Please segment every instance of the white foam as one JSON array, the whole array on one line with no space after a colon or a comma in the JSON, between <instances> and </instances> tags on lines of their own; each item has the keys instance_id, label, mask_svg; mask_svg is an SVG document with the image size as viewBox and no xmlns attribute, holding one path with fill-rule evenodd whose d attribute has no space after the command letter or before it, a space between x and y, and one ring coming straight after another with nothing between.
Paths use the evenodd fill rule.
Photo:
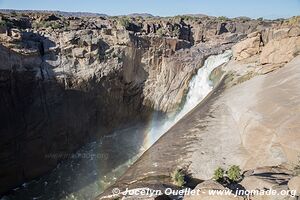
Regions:
<instances>
[{"instance_id":1,"label":"white foam","mask_svg":"<svg viewBox=\"0 0 300 200\"><path fill-rule=\"evenodd\" d=\"M186 97L186 100L181 110L173 117L168 119L163 122L152 122L152 126L151 130L148 134L148 140L150 137L150 144L147 144L147 149L157 140L168 130L196 106L211 92L213 88L213 84L209 79L211 72L216 68L228 62L231 58L232 52L228 50L223 53L218 55L214 55L207 58L203 66L199 69L197 73L192 79L189 84L189 90Z\"/></svg>"}]
</instances>

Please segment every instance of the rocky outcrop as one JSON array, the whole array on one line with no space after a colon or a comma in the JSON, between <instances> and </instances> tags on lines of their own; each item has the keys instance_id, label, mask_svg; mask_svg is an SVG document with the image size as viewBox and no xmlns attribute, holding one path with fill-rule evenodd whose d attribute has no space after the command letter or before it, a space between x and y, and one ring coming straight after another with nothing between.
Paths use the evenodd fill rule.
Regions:
<instances>
[{"instance_id":1,"label":"rocky outcrop","mask_svg":"<svg viewBox=\"0 0 300 200\"><path fill-rule=\"evenodd\" d=\"M299 55L300 37L300 26L296 25L294 26L283 26L279 28L270 28L257 32L252 33L248 35L246 39L241 42L237 44L232 48L234 57L237 60L242 60L251 57L255 55L260 54L260 58L259 62L262 64L283 64L288 62L292 60L295 56Z\"/></svg>"},{"instance_id":2,"label":"rocky outcrop","mask_svg":"<svg viewBox=\"0 0 300 200\"><path fill-rule=\"evenodd\" d=\"M264 48L262 50L260 61L263 64L273 64L286 63L292 60L295 56L299 55L300 51L299 46L300 48L300 38L299 36L295 36L291 37L287 35L282 36L284 37L280 37L272 40L268 42Z\"/></svg>"},{"instance_id":3,"label":"rocky outcrop","mask_svg":"<svg viewBox=\"0 0 300 200\"><path fill-rule=\"evenodd\" d=\"M294 53L291 61L284 58L278 62L261 63L261 57L264 56L263 52L273 40L282 40L292 37L284 35L281 31L282 36L270 37L266 40L264 32L250 34L241 44L237 44L232 48L236 50L235 58L226 65L219 68L227 75L210 95L159 139L119 180L114 186L121 188L131 186L137 187L152 184L154 178L158 184L173 184L169 179L160 179L160 177L170 177L170 173L177 169L185 169L191 177L197 180L207 180L213 177L214 170L218 167L227 167L231 165L239 165L245 172L243 181L239 183L246 189L274 189L279 191L289 189L288 183L294 175L291 170L279 167L279 165L297 163L300 152L299 146L300 142L297 135L299 116L298 112L299 104L299 74L300 56ZM254 43L258 45L256 50L252 52L253 42L260 37L260 43ZM273 195L268 197L254 197L254 199L272 199ZM292 180L289 188L296 188ZM249 50L246 54L240 55L244 50ZM103 195L108 195L111 187ZM287 198L278 195L278 199ZM295 27L288 27L289 32ZM295 49L300 48L297 43ZM263 167L265 166L278 166L276 167ZM204 196L200 199L210 197ZM293 199L293 196L286 199ZM273 29L273 33L278 32Z\"/></svg>"},{"instance_id":4,"label":"rocky outcrop","mask_svg":"<svg viewBox=\"0 0 300 200\"><path fill-rule=\"evenodd\" d=\"M262 167L252 170L250 170L244 173L245 177L243 179L240 183L240 185L242 185L244 189L251 191L260 190L275 190L279 191L284 190L288 190L288 186L287 183L293 176L292 172L288 170L281 166L277 167Z\"/></svg>"},{"instance_id":5,"label":"rocky outcrop","mask_svg":"<svg viewBox=\"0 0 300 200\"><path fill-rule=\"evenodd\" d=\"M100 197L99 200L107 200L119 198L126 199L142 199L153 200L161 198L164 199L172 199L195 200L201 199L208 200L243 200L247 199L260 200L293 200L297 199L299 195L296 191L299 189L297 184L298 178L293 176L291 171L282 166L274 166L272 167L263 167L249 170L242 173L243 175L242 181L236 182L226 183L222 181L218 182L214 180L206 180L198 184L192 189L186 186L180 188L168 185L158 184L147 184L143 187L131 188L130 191L160 191L160 196L156 195L137 195L142 193L131 193L121 190L120 194L110 195ZM175 191L172 193L169 191L171 190Z\"/></svg>"},{"instance_id":6,"label":"rocky outcrop","mask_svg":"<svg viewBox=\"0 0 300 200\"><path fill-rule=\"evenodd\" d=\"M244 198L239 196L235 196L233 193L228 195L209 195L209 192L213 191L217 192L226 191L226 188L216 181L208 180L209 181L205 181L199 184L194 188L195 194L191 195L187 195L182 199L187 200L199 200L197 199L206 200L243 200Z\"/></svg>"},{"instance_id":7,"label":"rocky outcrop","mask_svg":"<svg viewBox=\"0 0 300 200\"><path fill-rule=\"evenodd\" d=\"M188 82L207 56L219 53L233 45L247 34L279 23L277 22L263 22L254 20L203 18L184 19L166 18L161 19L153 18L148 19L136 18L125 19L121 18L65 17L51 14L31 13L20 15L1 14L2 24L0 38L0 89L1 93L0 106L2 124L0 130L2 138L0 144L1 153L0 174L0 193L21 183L32 179L50 170L67 155L77 149L91 139L108 133L128 123L146 120L150 113L154 111L170 113L176 111L186 93Z\"/></svg>"},{"instance_id":8,"label":"rocky outcrop","mask_svg":"<svg viewBox=\"0 0 300 200\"><path fill-rule=\"evenodd\" d=\"M242 181L231 188L231 190L214 181L209 180L202 183L196 186L194 190L200 190L199 195L193 195L185 196L183 200L194 199L238 199L245 200L243 199L264 200L273 200L275 199L280 200L287 199L291 200L297 198L295 193L286 193L281 191L294 190L286 184L290 181L291 182L297 178L292 178L291 172L283 167L263 167L244 172L244 177ZM213 193L212 191L219 191L219 196L217 192ZM272 190L272 193L276 192L276 194L270 195ZM223 195L221 195L222 193L223 190ZM205 185L205 187L202 186Z\"/></svg>"},{"instance_id":9,"label":"rocky outcrop","mask_svg":"<svg viewBox=\"0 0 300 200\"><path fill-rule=\"evenodd\" d=\"M246 39L241 42L240 42L234 46L233 45L232 51L233 49L233 56L238 60L242 60L250 57L259 53L260 52L261 40L261 34L258 32L254 32L256 33L249 34Z\"/></svg>"},{"instance_id":10,"label":"rocky outcrop","mask_svg":"<svg viewBox=\"0 0 300 200\"><path fill-rule=\"evenodd\" d=\"M296 196L300 196L300 176L296 176L289 180L288 185L289 189L292 190L296 191Z\"/></svg>"},{"instance_id":11,"label":"rocky outcrop","mask_svg":"<svg viewBox=\"0 0 300 200\"><path fill-rule=\"evenodd\" d=\"M122 80L123 68L117 59L113 60L98 68L87 64L90 60L86 57L73 59L72 46L69 54L56 54L57 49L52 50L42 56L39 51L32 50L23 54L1 45L1 60L0 69L1 84L0 88L1 92L1 133L2 137L1 142L1 167L1 190L31 179L52 169L61 160L67 157L68 153L72 152L87 142L96 137L107 133L118 125L127 122L126 118L133 121L147 115L149 109L142 106L141 99L142 87L134 84L127 83ZM96 66L100 61L98 55L93 63ZM42 40L43 44L49 42Z\"/></svg>"}]
</instances>

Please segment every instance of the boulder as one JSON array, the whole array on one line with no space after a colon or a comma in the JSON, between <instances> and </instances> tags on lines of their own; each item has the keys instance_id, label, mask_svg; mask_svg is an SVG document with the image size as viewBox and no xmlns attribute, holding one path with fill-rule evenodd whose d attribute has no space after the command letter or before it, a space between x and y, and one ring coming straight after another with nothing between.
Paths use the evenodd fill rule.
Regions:
<instances>
[{"instance_id":1,"label":"boulder","mask_svg":"<svg viewBox=\"0 0 300 200\"><path fill-rule=\"evenodd\" d=\"M270 176L271 177L255 176L248 176L250 177L245 177L240 184L246 189L249 190L256 190L273 189L282 190L287 189L286 185L284 185L280 178L274 178ZM280 183L280 184L278 183L279 181ZM285 180L287 179L282 179Z\"/></svg>"},{"instance_id":2,"label":"boulder","mask_svg":"<svg viewBox=\"0 0 300 200\"><path fill-rule=\"evenodd\" d=\"M220 190L224 190L225 188L224 186L217 182L212 180L209 180L205 181L197 185L195 189L203 190L207 189Z\"/></svg>"},{"instance_id":3,"label":"boulder","mask_svg":"<svg viewBox=\"0 0 300 200\"><path fill-rule=\"evenodd\" d=\"M85 48L74 48L73 50L74 56L80 58L84 58L84 57L87 52Z\"/></svg>"},{"instance_id":4,"label":"boulder","mask_svg":"<svg viewBox=\"0 0 300 200\"><path fill-rule=\"evenodd\" d=\"M214 196L206 194L199 194L201 195L191 196L186 196L185 195L184 200L244 200L244 198L242 197L231 195L226 195L226 196L224 195Z\"/></svg>"},{"instance_id":5,"label":"boulder","mask_svg":"<svg viewBox=\"0 0 300 200\"><path fill-rule=\"evenodd\" d=\"M257 34L253 36L255 37L250 37L237 44L232 47L233 53L234 58L237 60L242 60L244 59L252 56L259 53L260 49L260 44L261 42L260 35L259 33L255 33Z\"/></svg>"},{"instance_id":6,"label":"boulder","mask_svg":"<svg viewBox=\"0 0 300 200\"><path fill-rule=\"evenodd\" d=\"M269 64L267 63L273 64L286 63L290 61L300 53L300 37L289 37L282 39L278 40L274 40L274 39L268 42L265 47L262 48L262 52L260 56L260 60L261 64Z\"/></svg>"},{"instance_id":7,"label":"boulder","mask_svg":"<svg viewBox=\"0 0 300 200\"><path fill-rule=\"evenodd\" d=\"M273 196L275 195L258 195L256 196L251 196L251 200L297 200L296 197L294 197L287 195L288 196L282 195Z\"/></svg>"},{"instance_id":8,"label":"boulder","mask_svg":"<svg viewBox=\"0 0 300 200\"><path fill-rule=\"evenodd\" d=\"M205 181L197 185L194 190L195 195L186 195L184 198L184 200L200 200L198 199L205 200L241 200L244 198L237 196L236 198L233 193L231 194L227 194L227 192L225 196L225 190L227 189L220 184L219 183L212 180L207 180L209 181ZM221 191L223 190L224 191L224 195L216 194L215 192L215 195L209 194L209 192L216 191Z\"/></svg>"},{"instance_id":9,"label":"boulder","mask_svg":"<svg viewBox=\"0 0 300 200\"><path fill-rule=\"evenodd\" d=\"M288 35L290 37L295 37L300 36L300 27L299 26L295 26L293 27L289 30Z\"/></svg>"},{"instance_id":10,"label":"boulder","mask_svg":"<svg viewBox=\"0 0 300 200\"><path fill-rule=\"evenodd\" d=\"M61 19L57 16L53 14L52 14L50 15L44 18L46 19L43 20L48 21L56 21Z\"/></svg>"},{"instance_id":11,"label":"boulder","mask_svg":"<svg viewBox=\"0 0 300 200\"><path fill-rule=\"evenodd\" d=\"M279 40L285 38L287 38L289 36L289 32L290 28L281 28L283 29L273 30L273 39L275 40Z\"/></svg>"},{"instance_id":12,"label":"boulder","mask_svg":"<svg viewBox=\"0 0 300 200\"><path fill-rule=\"evenodd\" d=\"M299 196L300 196L300 176L295 176L297 177L293 177L288 183L289 190L294 190L296 191L296 195Z\"/></svg>"},{"instance_id":13,"label":"boulder","mask_svg":"<svg viewBox=\"0 0 300 200\"><path fill-rule=\"evenodd\" d=\"M249 171L245 172L245 177L241 182L240 184L247 190L263 190L267 189L280 190L284 190L288 189L286 184L291 177L291 172L286 169L282 167L262 167Z\"/></svg>"}]
</instances>

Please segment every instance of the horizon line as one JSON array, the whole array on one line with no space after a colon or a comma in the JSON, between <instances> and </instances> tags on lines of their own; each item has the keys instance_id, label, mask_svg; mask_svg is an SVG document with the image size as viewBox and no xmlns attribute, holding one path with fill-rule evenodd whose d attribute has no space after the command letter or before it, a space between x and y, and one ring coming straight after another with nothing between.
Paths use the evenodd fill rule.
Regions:
<instances>
[{"instance_id":1,"label":"horizon line","mask_svg":"<svg viewBox=\"0 0 300 200\"><path fill-rule=\"evenodd\" d=\"M151 13L145 12L140 12L142 13L136 12L131 13L116 15L112 15L104 13L89 11L71 11L51 9L20 9L4 8L0 8L0 12L3 11L9 12L13 11L20 12L53 12L72 13L80 13L85 14L100 15L104 15L108 17L121 16L127 16L136 14L137 15L150 15L153 17L167 17L186 16L193 16L202 15L202 17L206 17L204 16L211 17L226 17L230 19L240 18L245 17L251 19L255 19L262 18L268 20L288 19L293 17L300 16L300 15L296 15L287 17L273 17L269 18L265 17L256 17L256 18L245 15L243 17L243 15L235 17L232 17L224 15L219 15L213 16L215 15L210 15L203 13L188 13L172 15L164 15L166 16L159 15L155 15Z\"/></svg>"}]
</instances>

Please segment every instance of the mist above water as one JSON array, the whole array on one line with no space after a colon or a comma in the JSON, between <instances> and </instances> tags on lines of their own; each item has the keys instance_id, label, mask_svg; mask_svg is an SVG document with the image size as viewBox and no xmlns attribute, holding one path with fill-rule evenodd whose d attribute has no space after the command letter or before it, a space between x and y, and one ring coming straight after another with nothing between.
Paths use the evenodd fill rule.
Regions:
<instances>
[{"instance_id":1,"label":"mist above water","mask_svg":"<svg viewBox=\"0 0 300 200\"><path fill-rule=\"evenodd\" d=\"M228 50L223 53L218 55L214 55L207 58L202 68L199 69L197 73L192 79L189 84L189 89L186 98L185 102L181 110L174 116L165 120L161 121L154 118L152 121L152 127L147 136L147 140L145 148L148 148L156 141L167 131L196 106L212 91L213 87L213 83L209 78L212 71L216 68L228 62L232 55L232 51Z\"/></svg>"},{"instance_id":2,"label":"mist above water","mask_svg":"<svg viewBox=\"0 0 300 200\"><path fill-rule=\"evenodd\" d=\"M212 71L223 64L228 62L231 56L231 51L226 51L222 54L208 57L203 66L198 71L196 75L190 81L187 95L184 103L181 109L173 117L162 120L154 116L150 123L146 125L142 124L117 131L110 135L102 138L96 142L91 143L85 146L75 154L76 156L65 161L58 166L49 174L15 189L13 193L8 197L11 199L37 199L41 200L56 199L66 200L77 199L92 199L101 193L128 169L130 165L136 161L142 154L146 150L185 115L201 102L213 89L213 85L209 78Z\"/></svg>"}]
</instances>

